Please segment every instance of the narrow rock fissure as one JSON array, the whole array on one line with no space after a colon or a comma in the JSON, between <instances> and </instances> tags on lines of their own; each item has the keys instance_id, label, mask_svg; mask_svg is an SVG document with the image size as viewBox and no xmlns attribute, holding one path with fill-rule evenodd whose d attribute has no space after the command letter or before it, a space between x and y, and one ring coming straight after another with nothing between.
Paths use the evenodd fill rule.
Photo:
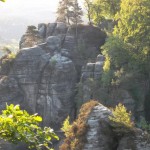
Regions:
<instances>
[{"instance_id":1,"label":"narrow rock fissure","mask_svg":"<svg viewBox=\"0 0 150 150\"><path fill-rule=\"evenodd\" d=\"M119 142L119 138L118 137L114 137L113 139L113 143L112 148L111 150L118 150Z\"/></svg>"},{"instance_id":2,"label":"narrow rock fissure","mask_svg":"<svg viewBox=\"0 0 150 150\"><path fill-rule=\"evenodd\" d=\"M56 23L51 33L50 32L50 36L53 36L53 34L56 28L57 24L58 23Z\"/></svg>"},{"instance_id":3,"label":"narrow rock fissure","mask_svg":"<svg viewBox=\"0 0 150 150\"><path fill-rule=\"evenodd\" d=\"M42 81L44 74L45 69L46 69L50 62L48 61L47 60L46 64L45 64L40 72L39 79L38 77L37 84L37 95L36 99L37 101L39 99L40 93L40 89L42 85ZM36 113L37 111L38 113L38 104L36 100ZM42 118L44 115L43 113ZM43 124L42 123L42 125L43 125Z\"/></svg>"}]
</instances>

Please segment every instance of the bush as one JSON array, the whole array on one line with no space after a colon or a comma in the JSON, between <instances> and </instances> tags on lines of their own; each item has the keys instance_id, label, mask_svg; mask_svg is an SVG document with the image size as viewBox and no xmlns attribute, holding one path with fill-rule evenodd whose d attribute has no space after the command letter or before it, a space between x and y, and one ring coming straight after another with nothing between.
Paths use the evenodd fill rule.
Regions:
<instances>
[{"instance_id":1,"label":"bush","mask_svg":"<svg viewBox=\"0 0 150 150\"><path fill-rule=\"evenodd\" d=\"M72 127L70 123L70 117L68 116L63 123L63 125L61 129L65 134L66 138L67 137L69 136L71 127Z\"/></svg>"},{"instance_id":2,"label":"bush","mask_svg":"<svg viewBox=\"0 0 150 150\"><path fill-rule=\"evenodd\" d=\"M10 60L11 60L16 58L16 54L11 52L10 55L9 53L7 58Z\"/></svg>"},{"instance_id":3,"label":"bush","mask_svg":"<svg viewBox=\"0 0 150 150\"><path fill-rule=\"evenodd\" d=\"M39 124L42 120L42 118L36 114L32 115L30 115L24 110L20 110L20 106L18 105L14 106L12 103L10 106L6 105L6 110L4 110L2 111L2 115L0 115L0 138L8 141L12 143L16 144L19 142L23 142L27 143L30 149L33 148L37 148L35 149L40 150L43 148L50 150L49 144L51 144L51 140L53 139L57 139L58 141L58 137L55 134L52 129L48 127L44 127L44 129L43 130L40 126L39 128Z\"/></svg>"},{"instance_id":4,"label":"bush","mask_svg":"<svg viewBox=\"0 0 150 150\"><path fill-rule=\"evenodd\" d=\"M94 106L98 105L98 102L93 100L92 100L88 102L84 104L83 104L80 110L78 117L73 123L71 126L68 122L68 117L64 123L69 127L69 130L63 130L65 131L66 139L65 139L63 144L60 146L60 150L79 150L83 149L83 147L86 141L86 137L85 135L87 131L88 128L86 124L87 119L92 110ZM64 124L63 127L64 129Z\"/></svg>"},{"instance_id":5,"label":"bush","mask_svg":"<svg viewBox=\"0 0 150 150\"><path fill-rule=\"evenodd\" d=\"M131 120L131 112L127 112L127 110L125 106L123 104L119 103L115 108L116 109L112 109L112 116L109 116L110 121L114 122L113 123L113 128L114 126L116 131L121 133L122 132L127 132L131 129L132 129L134 125L132 121Z\"/></svg>"}]
</instances>

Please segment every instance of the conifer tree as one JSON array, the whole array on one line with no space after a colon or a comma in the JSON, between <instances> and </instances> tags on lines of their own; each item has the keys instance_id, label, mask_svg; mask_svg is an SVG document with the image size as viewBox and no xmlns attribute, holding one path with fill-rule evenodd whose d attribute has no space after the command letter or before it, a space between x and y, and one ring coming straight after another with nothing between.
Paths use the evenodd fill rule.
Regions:
<instances>
[{"instance_id":1,"label":"conifer tree","mask_svg":"<svg viewBox=\"0 0 150 150\"><path fill-rule=\"evenodd\" d=\"M60 0L59 3L57 11L57 21L66 23L70 24L70 17L71 17L73 12L72 11L73 1L71 0Z\"/></svg>"},{"instance_id":2,"label":"conifer tree","mask_svg":"<svg viewBox=\"0 0 150 150\"><path fill-rule=\"evenodd\" d=\"M89 24L93 23L92 22L92 9L93 7L92 0L84 0L84 6L87 14L86 14L88 18Z\"/></svg>"},{"instance_id":3,"label":"conifer tree","mask_svg":"<svg viewBox=\"0 0 150 150\"><path fill-rule=\"evenodd\" d=\"M82 9L79 5L78 0L74 0L73 3L73 12L71 18L72 23L74 24L76 28L74 29L76 29L75 32L76 40L76 44L77 44L78 30L77 32L78 24L84 22L82 20L82 16L83 14Z\"/></svg>"},{"instance_id":4,"label":"conifer tree","mask_svg":"<svg viewBox=\"0 0 150 150\"><path fill-rule=\"evenodd\" d=\"M71 17L71 20L73 24L77 25L79 23L83 22L82 19L83 12L81 7L79 5L78 0L74 0L73 3L73 13Z\"/></svg>"}]
</instances>

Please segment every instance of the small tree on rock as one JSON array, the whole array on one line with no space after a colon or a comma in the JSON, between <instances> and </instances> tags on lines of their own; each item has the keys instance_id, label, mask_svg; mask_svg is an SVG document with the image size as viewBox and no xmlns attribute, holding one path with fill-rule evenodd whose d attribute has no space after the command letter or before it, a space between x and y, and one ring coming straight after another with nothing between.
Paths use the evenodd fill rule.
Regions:
<instances>
[{"instance_id":1,"label":"small tree on rock","mask_svg":"<svg viewBox=\"0 0 150 150\"><path fill-rule=\"evenodd\" d=\"M76 25L79 23L80 23L84 22L82 20L83 13L82 9L79 5L78 0L74 0L73 5L73 11L71 19L72 23Z\"/></svg>"},{"instance_id":2,"label":"small tree on rock","mask_svg":"<svg viewBox=\"0 0 150 150\"><path fill-rule=\"evenodd\" d=\"M73 1L71 0L60 0L59 3L57 11L57 21L62 22L69 24L70 24L70 19L72 15L73 12L72 11Z\"/></svg>"},{"instance_id":3,"label":"small tree on rock","mask_svg":"<svg viewBox=\"0 0 150 150\"><path fill-rule=\"evenodd\" d=\"M87 13L87 17L88 17L89 24L92 24L92 10L93 12L92 7L93 7L92 0L84 0L84 6Z\"/></svg>"}]
</instances>

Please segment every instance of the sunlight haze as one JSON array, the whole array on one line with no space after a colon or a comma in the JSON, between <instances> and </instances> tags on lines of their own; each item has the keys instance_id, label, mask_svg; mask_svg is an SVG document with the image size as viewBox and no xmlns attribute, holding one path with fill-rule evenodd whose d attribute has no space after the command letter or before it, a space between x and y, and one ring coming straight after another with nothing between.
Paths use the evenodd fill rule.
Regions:
<instances>
[{"instance_id":1,"label":"sunlight haze","mask_svg":"<svg viewBox=\"0 0 150 150\"><path fill-rule=\"evenodd\" d=\"M4 3L0 2L0 23L1 21L0 28L0 39L8 40L9 39L20 39L20 38L25 31L28 25L33 25L37 26L39 22L40 23L45 23L54 22L56 19L56 13L58 2L60 0L8 0Z\"/></svg>"},{"instance_id":2,"label":"sunlight haze","mask_svg":"<svg viewBox=\"0 0 150 150\"><path fill-rule=\"evenodd\" d=\"M15 39L19 40L24 33L25 33L27 26L31 25L35 25L36 26L40 23L46 23L55 22L56 18L56 13L59 0L6 0L6 2L4 3L0 2L0 23L1 21L0 28L0 40L7 41L14 39ZM79 0L80 5L82 5L83 0Z\"/></svg>"},{"instance_id":3,"label":"sunlight haze","mask_svg":"<svg viewBox=\"0 0 150 150\"><path fill-rule=\"evenodd\" d=\"M55 13L57 8L57 5L59 0L7 0L6 3L0 3L0 14L5 15L11 16L12 15L20 16L24 14L34 13L31 15L33 15L38 12L38 13L41 12L43 13L47 11L52 12L50 13Z\"/></svg>"}]
</instances>

